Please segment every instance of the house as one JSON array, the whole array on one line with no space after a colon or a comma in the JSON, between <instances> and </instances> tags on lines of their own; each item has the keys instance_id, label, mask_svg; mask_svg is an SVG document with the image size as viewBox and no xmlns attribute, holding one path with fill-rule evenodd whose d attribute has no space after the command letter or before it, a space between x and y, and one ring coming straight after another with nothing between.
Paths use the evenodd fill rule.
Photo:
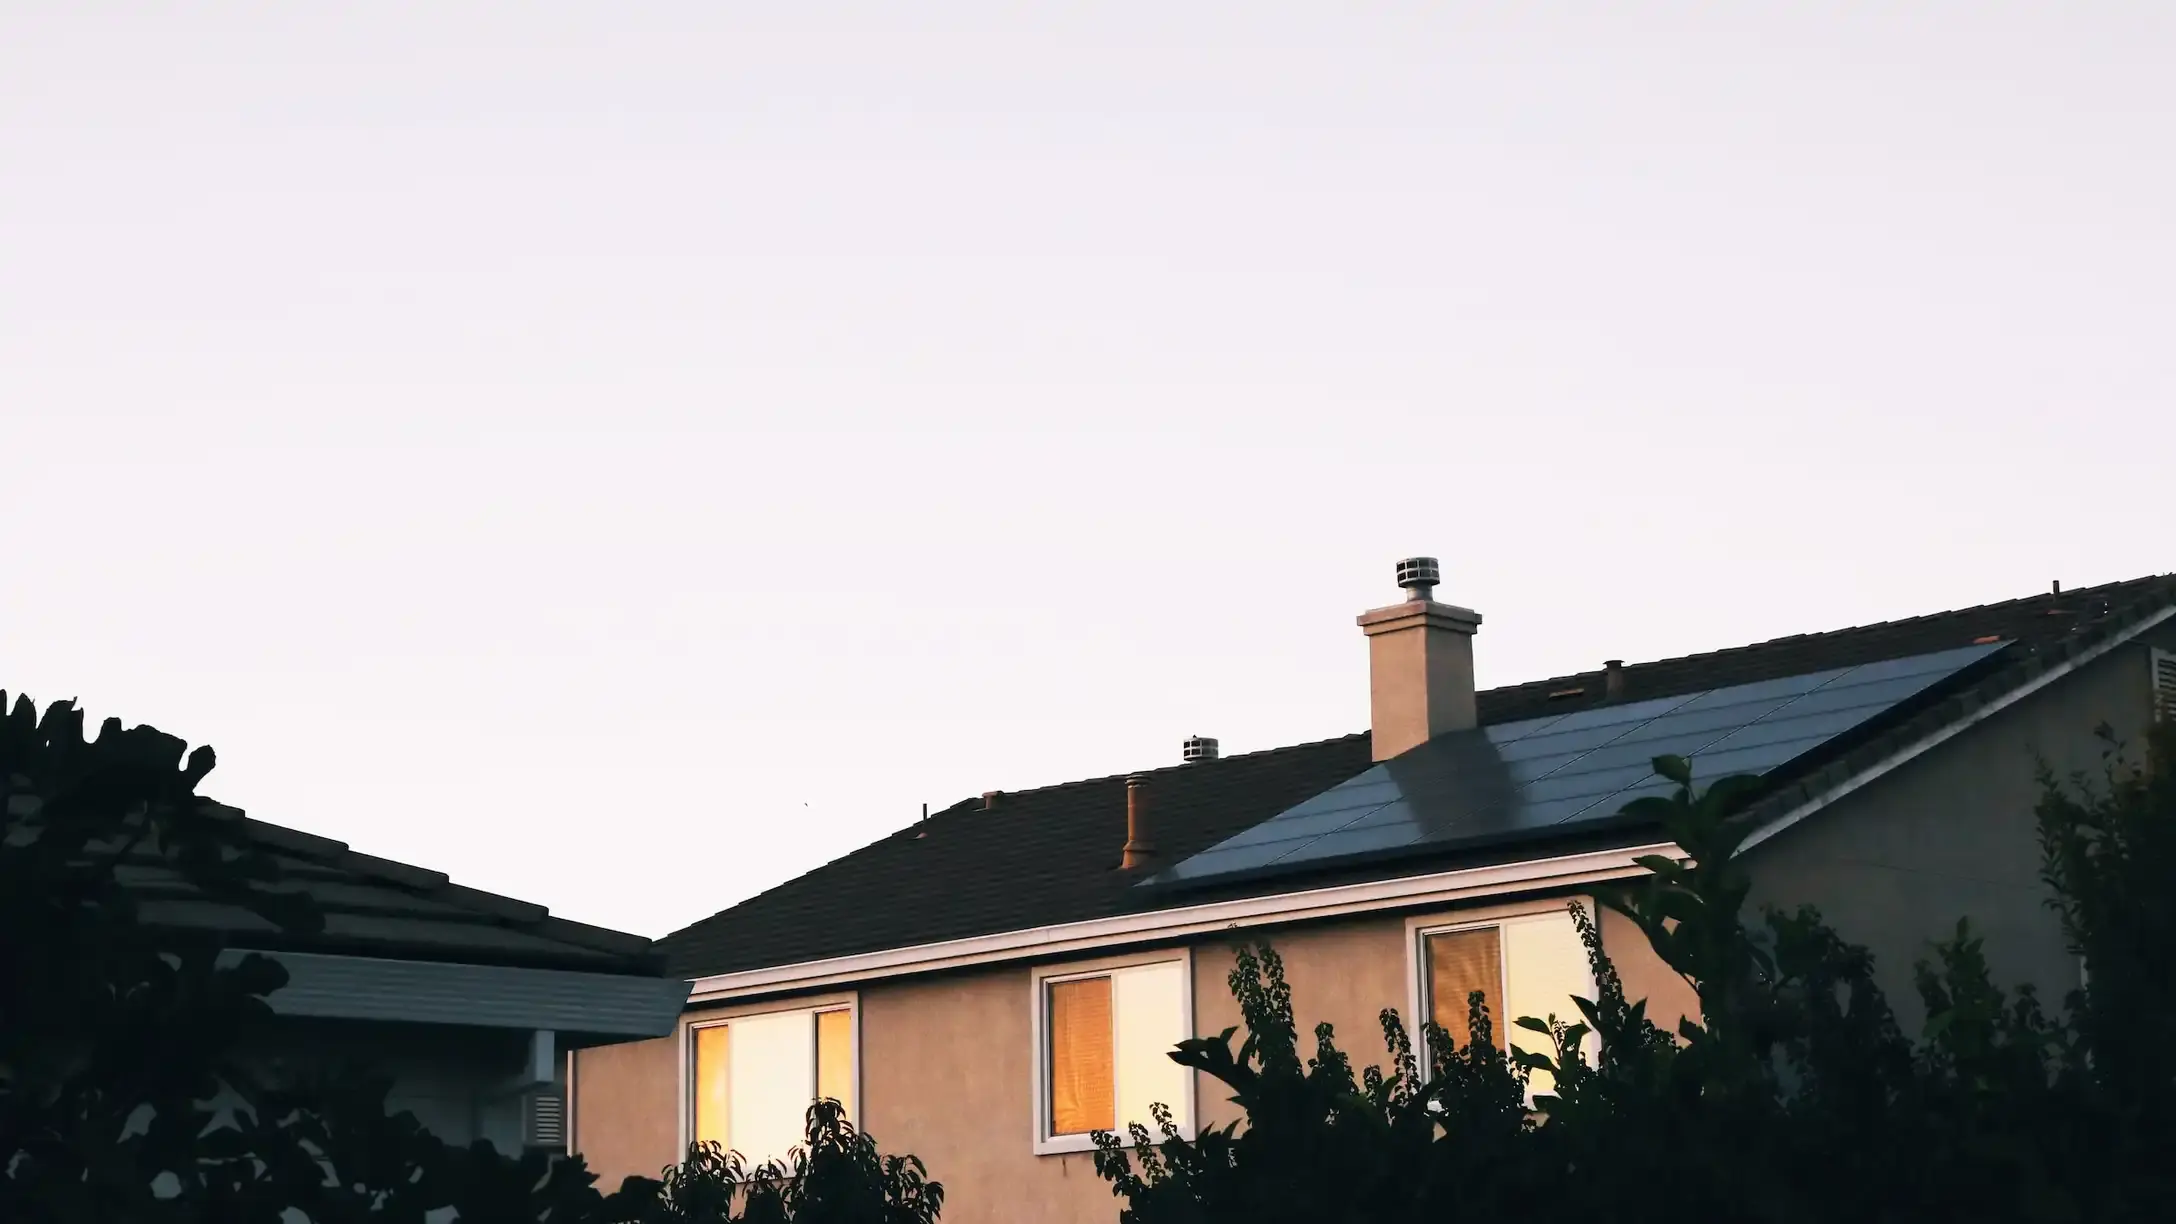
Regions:
<instances>
[{"instance_id":1,"label":"house","mask_svg":"<svg viewBox=\"0 0 2176 1224\"><path fill-rule=\"evenodd\" d=\"M1379 1049L1377 1014L1386 1007L1461 1029L1467 990L1485 990L1495 1016L1570 1014L1567 997L1593 988L1565 903L1640 872L1639 855L1674 852L1658 830L1619 815L1628 799L1660 789L1648 763L1661 752L1691 757L1697 776L1763 775L1746 851L1761 902L1817 904L1846 937L1871 946L1891 996L1908 1007L1910 963L1966 916L1984 933L1995 973L2059 998L2081 972L2044 904L2032 815L2037 767L2097 768L2102 723L2131 740L2176 696L2176 578L2161 576L1677 658L1630 664L1476 693L1472 665L1480 615L1434 599L1437 565L1420 557L1398 567L1405 600L1359 616L1370 663L1371 728L1339 739L1224 757L1213 740L1192 739L1172 766L970 799L661 940L672 971L691 980L689 1007L670 1037L581 1050L574 1061L572 1144L606 1177L658 1169L692 1140L715 1139L758 1159L790 1145L811 1097L834 1096L891 1151L916 1153L948 1187L948 1221L1110 1221L1117 1204L1091 1167L1089 1130L1143 1118L1150 1102L1166 1102L1186 1130L1235 1117L1223 1094L1162 1056L1182 1036L1216 1033L1239 1020L1225 984L1234 941L1271 940L1284 958L1300 1022L1330 1021L1363 1065ZM1629 923L1604 912L1600 932L1628 988L1665 1025L1696 1004Z\"/></svg>"},{"instance_id":2,"label":"house","mask_svg":"<svg viewBox=\"0 0 2176 1224\"><path fill-rule=\"evenodd\" d=\"M236 808L220 808L242 844L267 855L279 867L279 885L309 894L324 917L322 930L309 934L284 931L239 905L207 895L160 859L145 855L121 868L146 924L220 932L228 963L256 950L284 965L290 982L267 998L278 1022L269 1040L238 1055L261 1069L297 1075L345 1062L390 1076L389 1110L408 1111L442 1140L459 1146L486 1139L505 1154L564 1148L566 1063L572 1051L673 1033L688 993L685 979L665 975L662 955L649 939L557 918L540 906L456 885L440 873L359 853L343 843L249 818Z\"/></svg>"}]
</instances>

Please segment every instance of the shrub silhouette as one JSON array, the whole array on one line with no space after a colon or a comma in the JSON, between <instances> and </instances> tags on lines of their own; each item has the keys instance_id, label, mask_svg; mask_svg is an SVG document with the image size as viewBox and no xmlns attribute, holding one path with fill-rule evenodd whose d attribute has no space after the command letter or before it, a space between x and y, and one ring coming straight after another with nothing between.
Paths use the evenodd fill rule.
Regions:
<instances>
[{"instance_id":1,"label":"shrub silhouette","mask_svg":"<svg viewBox=\"0 0 2176 1224\"><path fill-rule=\"evenodd\" d=\"M129 879L149 869L176 872L209 895L247 908L291 933L315 932L322 921L304 894L284 889L276 862L246 841L220 807L194 793L216 759L154 729L108 721L87 740L82 713L66 701L46 708L0 696L0 957L0 1222L33 1224L283 1224L293 1210L320 1224L372 1221L417 1224L449 1208L463 1221L537 1224L920 1224L937 1219L944 1193L913 1157L883 1157L834 1102L818 1102L809 1113L806 1145L784 1160L746 1171L737 1156L699 1149L658 1179L632 1178L606 1196L579 1159L500 1155L488 1143L453 1148L385 1105L388 1082L369 1068L317 1068L306 1081L274 1082L239 1058L274 1022L267 998L287 981L277 963L256 954L222 966L217 935L145 925Z\"/></svg>"},{"instance_id":2,"label":"shrub silhouette","mask_svg":"<svg viewBox=\"0 0 2176 1224\"><path fill-rule=\"evenodd\" d=\"M1728 777L1700 790L1682 759L1656 760L1675 793L1637 802L1632 813L1659 821L1686 859L1651 858L1638 884L1602 899L1637 924L1661 959L1696 988L1702 1015L1664 1033L1624 991L1589 915L1572 906L1598 985L1596 1000L1567 1000L1568 1015L1516 1021L1553 1039L1554 1055L1502 1052L1479 994L1472 996L1472 1041L1462 1048L1431 1026L1425 1076L1398 1015L1382 1012L1386 1065L1356 1073L1326 1024L1303 1059L1280 960L1272 948L1241 949L1229 981L1246 1027L1182 1043L1171 1057L1228 1087L1245 1118L1185 1140L1162 1114L1159 1134L1099 1135L1097 1161L1132 1224L1261 1224L1420 1220L1621 1221L2135 1221L2176 1219L2176 1069L2176 774L2168 729L2155 730L2142 768L2127 767L2112 747L2102 777L2044 778L2038 814L2046 872L2064 928L2091 972L2055 1017L2027 987L2007 993L1991 981L1981 942L1963 923L1915 973L1928 1018L1915 1040L1901 1031L1864 950L1845 943L1811 909L1747 916L1748 879L1737 853L1746 828L1731 818L1754 783ZM1525 1106L1529 1075L1549 1071L1554 1089ZM1588 1031L1601 1037L1594 1062L1581 1053Z\"/></svg>"}]
</instances>

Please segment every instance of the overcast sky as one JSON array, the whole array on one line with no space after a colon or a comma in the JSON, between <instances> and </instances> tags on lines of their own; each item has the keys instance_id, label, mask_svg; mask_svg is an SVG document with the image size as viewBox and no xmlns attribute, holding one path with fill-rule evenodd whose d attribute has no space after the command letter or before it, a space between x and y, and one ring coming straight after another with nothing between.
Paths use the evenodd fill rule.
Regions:
<instances>
[{"instance_id":1,"label":"overcast sky","mask_svg":"<svg viewBox=\"0 0 2176 1224\"><path fill-rule=\"evenodd\" d=\"M220 751L209 791L256 814L604 924L660 935L969 795L1171 763L1195 732L1242 753L1363 728L1366 654L1353 615L1394 599L1397 557L1440 555L1447 599L1484 612L1478 667L1489 685L2176 569L2176 4L1662 4L882 3L110 4L0 3L0 686L166 729Z\"/></svg>"}]
</instances>

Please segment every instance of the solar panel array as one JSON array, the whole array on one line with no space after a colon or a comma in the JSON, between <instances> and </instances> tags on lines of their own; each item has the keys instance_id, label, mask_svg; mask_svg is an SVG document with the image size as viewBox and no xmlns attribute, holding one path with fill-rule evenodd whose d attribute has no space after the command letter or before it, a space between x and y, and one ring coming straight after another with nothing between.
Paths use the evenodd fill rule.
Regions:
<instances>
[{"instance_id":1,"label":"solar panel array","mask_svg":"<svg viewBox=\"0 0 2176 1224\"><path fill-rule=\"evenodd\" d=\"M1608 819L1634 798L1670 789L1651 769L1654 756L1677 755L1691 759L1696 783L1732 774L1760 774L1782 766L1885 712L2005 646L1995 643L1495 725L1436 738L1170 867L1148 883L1186 883L1322 867L1340 862L1418 852Z\"/></svg>"}]
</instances>

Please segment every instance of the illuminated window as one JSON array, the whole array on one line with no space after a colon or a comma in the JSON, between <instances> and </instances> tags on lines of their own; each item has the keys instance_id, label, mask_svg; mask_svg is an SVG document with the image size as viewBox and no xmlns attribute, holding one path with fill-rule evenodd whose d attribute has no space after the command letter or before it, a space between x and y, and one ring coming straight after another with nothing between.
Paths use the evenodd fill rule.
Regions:
<instances>
[{"instance_id":1,"label":"illuminated window","mask_svg":"<svg viewBox=\"0 0 2176 1224\"><path fill-rule=\"evenodd\" d=\"M819 1098L837 1099L851 1118L855 1115L853 1012L842 1006L736 1017L692 1028L690 1083L692 1135L695 1142L716 1142L754 1164L780 1157L805 1141L806 1114L811 1104Z\"/></svg>"},{"instance_id":2,"label":"illuminated window","mask_svg":"<svg viewBox=\"0 0 2176 1224\"><path fill-rule=\"evenodd\" d=\"M1477 991L1484 997L1496 1046L1554 1055L1553 1042L1515 1024L1520 1017L1555 1018L1570 1025L1584 1022L1571 996L1594 997L1595 989L1585 948L1568 913L1558 912L1510 918L1490 923L1416 927L1416 966L1423 1013L1460 1047L1470 1043L1470 995ZM1548 1092L1554 1087L1547 1073L1536 1073L1528 1083L1532 1093ZM1590 1033L1586 1048L1591 1059L1596 1039Z\"/></svg>"},{"instance_id":3,"label":"illuminated window","mask_svg":"<svg viewBox=\"0 0 2176 1224\"><path fill-rule=\"evenodd\" d=\"M1191 1035L1191 987L1189 962L1180 958L1076 973L1061 969L1037 977L1039 1096L1037 1148L1043 1151L1087 1150L1093 1130L1122 1130L1136 1121L1157 1132L1150 1106L1165 1104L1184 1133L1192 1134L1192 1074L1168 1057L1177 1044Z\"/></svg>"}]
</instances>

